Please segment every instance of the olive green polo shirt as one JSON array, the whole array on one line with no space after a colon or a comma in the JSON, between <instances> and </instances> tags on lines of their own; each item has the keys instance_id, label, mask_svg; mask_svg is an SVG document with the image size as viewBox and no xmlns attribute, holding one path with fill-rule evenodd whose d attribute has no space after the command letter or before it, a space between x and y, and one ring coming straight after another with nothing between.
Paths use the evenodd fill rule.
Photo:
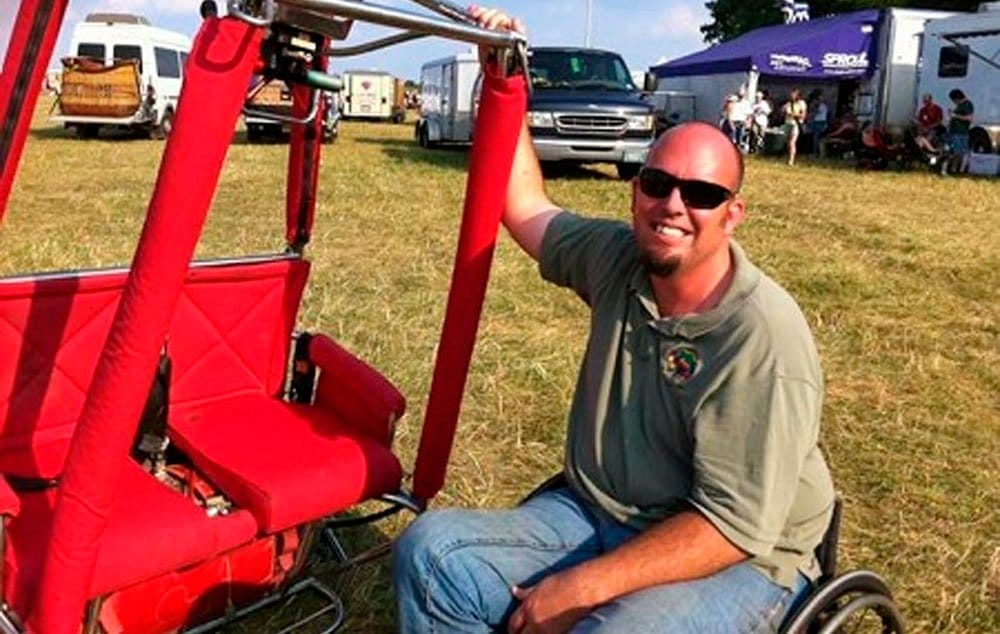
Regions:
<instances>
[{"instance_id":1,"label":"olive green polo shirt","mask_svg":"<svg viewBox=\"0 0 1000 634\"><path fill-rule=\"evenodd\" d=\"M791 588L797 569L811 579L818 573L813 553L828 524L834 497L830 474L817 444L824 384L816 349L804 316L788 293L749 262L738 244L730 245L736 270L731 284L717 306L706 312L678 317L660 317L648 276L638 259L631 227L618 221L586 219L565 211L552 219L544 237L540 267L544 279L573 289L591 307L591 329L570 412L565 469L573 490L618 520L641 529L684 510L697 509L734 544L749 554L752 564L777 583Z\"/></svg>"}]
</instances>

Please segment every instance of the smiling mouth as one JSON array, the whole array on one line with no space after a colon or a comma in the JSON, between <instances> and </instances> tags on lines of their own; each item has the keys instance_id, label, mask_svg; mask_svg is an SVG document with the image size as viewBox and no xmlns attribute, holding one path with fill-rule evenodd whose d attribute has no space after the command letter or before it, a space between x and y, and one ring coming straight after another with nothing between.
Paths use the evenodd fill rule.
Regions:
<instances>
[{"instance_id":1,"label":"smiling mouth","mask_svg":"<svg viewBox=\"0 0 1000 634\"><path fill-rule=\"evenodd\" d=\"M654 224L653 227L655 233L662 236L670 238L684 238L690 233L680 228L670 226L663 224Z\"/></svg>"}]
</instances>

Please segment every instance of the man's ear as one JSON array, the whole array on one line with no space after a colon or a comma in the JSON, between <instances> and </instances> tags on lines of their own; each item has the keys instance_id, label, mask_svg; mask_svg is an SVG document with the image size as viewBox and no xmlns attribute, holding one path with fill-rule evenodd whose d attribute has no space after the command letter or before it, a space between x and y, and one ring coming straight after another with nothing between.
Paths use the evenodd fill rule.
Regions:
<instances>
[{"instance_id":1,"label":"man's ear","mask_svg":"<svg viewBox=\"0 0 1000 634\"><path fill-rule=\"evenodd\" d=\"M746 205L745 201L741 196L737 194L726 204L723 227L726 234L731 236L739 225L743 222L746 212Z\"/></svg>"}]
</instances>

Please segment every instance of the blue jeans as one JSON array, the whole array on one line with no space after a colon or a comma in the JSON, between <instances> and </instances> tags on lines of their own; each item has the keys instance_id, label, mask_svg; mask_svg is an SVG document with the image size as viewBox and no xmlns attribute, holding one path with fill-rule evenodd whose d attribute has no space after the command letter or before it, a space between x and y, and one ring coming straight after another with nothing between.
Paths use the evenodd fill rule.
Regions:
<instances>
[{"instance_id":1,"label":"blue jeans","mask_svg":"<svg viewBox=\"0 0 1000 634\"><path fill-rule=\"evenodd\" d=\"M503 627L517 605L511 594L512 585L529 586L552 574L609 551L638 533L591 508L565 487L536 496L516 509L500 511L458 510L431 511L416 519L395 544L393 554L393 582L397 598L400 631L417 633L490 632ZM799 574L795 590L789 590L776 584L745 562L706 578L652 587L623 597L597 608L571 630L575 634L598 632L657 632L742 633L775 631L794 600L807 590L807 580Z\"/></svg>"}]
</instances>

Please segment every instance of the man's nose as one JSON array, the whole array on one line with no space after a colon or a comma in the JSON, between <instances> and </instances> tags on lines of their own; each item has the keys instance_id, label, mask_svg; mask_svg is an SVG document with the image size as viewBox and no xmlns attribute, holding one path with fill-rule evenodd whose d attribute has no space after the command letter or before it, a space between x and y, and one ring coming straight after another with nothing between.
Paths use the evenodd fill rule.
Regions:
<instances>
[{"instance_id":1,"label":"man's nose","mask_svg":"<svg viewBox=\"0 0 1000 634\"><path fill-rule=\"evenodd\" d=\"M663 201L663 208L672 215L677 215L685 213L687 209L686 205L682 199L679 187L675 185Z\"/></svg>"}]
</instances>

